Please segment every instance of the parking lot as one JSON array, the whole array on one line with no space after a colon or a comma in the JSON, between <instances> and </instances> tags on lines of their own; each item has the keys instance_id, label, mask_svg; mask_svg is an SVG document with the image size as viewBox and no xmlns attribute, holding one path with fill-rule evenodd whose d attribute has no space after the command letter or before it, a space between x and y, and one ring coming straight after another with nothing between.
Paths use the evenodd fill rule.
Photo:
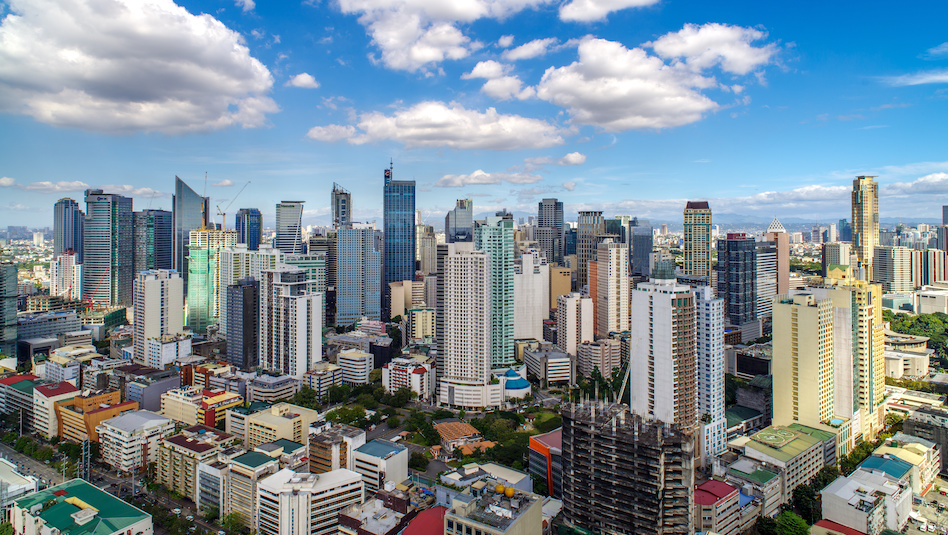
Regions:
<instances>
[{"instance_id":1,"label":"parking lot","mask_svg":"<svg viewBox=\"0 0 948 535\"><path fill-rule=\"evenodd\" d=\"M913 510L917 512L919 516L927 520L929 524L934 524L935 528L934 531L920 531L920 524L916 523L910 521L904 533L910 534L929 533L945 534L948 529L948 496L943 495L934 488L925 496L923 505L914 504ZM948 492L948 481L938 477L935 481L934 486L942 491Z\"/></svg>"}]
</instances>

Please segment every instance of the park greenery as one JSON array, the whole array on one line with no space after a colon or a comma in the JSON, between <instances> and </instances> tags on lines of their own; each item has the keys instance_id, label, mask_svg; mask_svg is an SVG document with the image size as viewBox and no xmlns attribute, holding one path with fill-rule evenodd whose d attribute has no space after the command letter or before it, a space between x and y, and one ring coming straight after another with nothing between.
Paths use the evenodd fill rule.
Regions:
<instances>
[{"instance_id":1,"label":"park greenery","mask_svg":"<svg viewBox=\"0 0 948 535\"><path fill-rule=\"evenodd\" d=\"M939 363L932 362L933 366L942 367L948 367L948 328L948 314L941 313L925 314L914 316L903 313L894 313L888 310L883 310L883 320L890 323L890 329L896 333L929 337L928 348L933 349Z\"/></svg>"}]
</instances>

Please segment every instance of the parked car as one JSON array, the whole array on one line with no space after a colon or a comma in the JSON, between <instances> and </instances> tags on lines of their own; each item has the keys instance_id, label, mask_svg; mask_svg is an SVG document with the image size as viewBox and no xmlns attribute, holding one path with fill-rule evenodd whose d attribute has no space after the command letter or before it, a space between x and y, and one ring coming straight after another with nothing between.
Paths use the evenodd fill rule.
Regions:
<instances>
[{"instance_id":1,"label":"parked car","mask_svg":"<svg viewBox=\"0 0 948 535\"><path fill-rule=\"evenodd\" d=\"M172 513L176 515L178 515L182 512L180 508L174 508L173 510L172 508Z\"/></svg>"}]
</instances>

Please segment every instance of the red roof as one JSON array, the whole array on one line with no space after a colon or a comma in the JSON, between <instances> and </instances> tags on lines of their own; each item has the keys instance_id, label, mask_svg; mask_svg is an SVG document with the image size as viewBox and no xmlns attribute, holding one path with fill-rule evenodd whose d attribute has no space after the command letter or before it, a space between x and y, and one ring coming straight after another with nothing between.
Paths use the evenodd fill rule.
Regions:
<instances>
[{"instance_id":1,"label":"red roof","mask_svg":"<svg viewBox=\"0 0 948 535\"><path fill-rule=\"evenodd\" d=\"M25 380L36 380L40 378L36 376L29 374L22 375L18 375L7 377L3 379L0 379L0 384L8 386Z\"/></svg>"},{"instance_id":2,"label":"red roof","mask_svg":"<svg viewBox=\"0 0 948 535\"><path fill-rule=\"evenodd\" d=\"M427 373L427 369L420 367L419 368L415 368L412 373L417 374L423 374Z\"/></svg>"},{"instance_id":3,"label":"red roof","mask_svg":"<svg viewBox=\"0 0 948 535\"><path fill-rule=\"evenodd\" d=\"M562 428L559 428L544 434L536 435L529 438L544 445L548 448L562 449Z\"/></svg>"},{"instance_id":4,"label":"red roof","mask_svg":"<svg viewBox=\"0 0 948 535\"><path fill-rule=\"evenodd\" d=\"M425 510L421 512L413 519L409 523L401 535L444 535L444 518L447 508L443 506L437 506Z\"/></svg>"},{"instance_id":5,"label":"red roof","mask_svg":"<svg viewBox=\"0 0 948 535\"><path fill-rule=\"evenodd\" d=\"M713 505L722 499L738 492L738 489L726 483L711 479L697 486L695 493L695 503L701 505Z\"/></svg>"},{"instance_id":6,"label":"red roof","mask_svg":"<svg viewBox=\"0 0 948 535\"><path fill-rule=\"evenodd\" d=\"M54 491L52 494L58 497L69 494L68 493L68 492L64 490L56 490L58 491Z\"/></svg>"},{"instance_id":7,"label":"red roof","mask_svg":"<svg viewBox=\"0 0 948 535\"><path fill-rule=\"evenodd\" d=\"M39 385L34 388L34 392L38 392L48 398L78 392L78 388L67 382L60 382L56 383Z\"/></svg>"},{"instance_id":8,"label":"red roof","mask_svg":"<svg viewBox=\"0 0 948 535\"><path fill-rule=\"evenodd\" d=\"M824 519L817 522L815 526L823 527L829 530L833 533L837 533L841 535L866 535L865 533L829 520Z\"/></svg>"}]
</instances>

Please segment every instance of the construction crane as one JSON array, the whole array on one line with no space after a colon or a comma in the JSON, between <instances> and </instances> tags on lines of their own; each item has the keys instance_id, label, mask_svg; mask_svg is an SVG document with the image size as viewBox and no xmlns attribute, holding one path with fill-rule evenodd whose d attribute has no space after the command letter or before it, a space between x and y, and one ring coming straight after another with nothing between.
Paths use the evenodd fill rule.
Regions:
<instances>
[{"instance_id":1,"label":"construction crane","mask_svg":"<svg viewBox=\"0 0 948 535\"><path fill-rule=\"evenodd\" d=\"M221 230L226 230L226 212L230 207L236 200L242 192L250 183L248 180L244 185L238 192L226 207L222 210L219 204L217 208L218 215L222 216L222 223Z\"/></svg>"}]
</instances>

